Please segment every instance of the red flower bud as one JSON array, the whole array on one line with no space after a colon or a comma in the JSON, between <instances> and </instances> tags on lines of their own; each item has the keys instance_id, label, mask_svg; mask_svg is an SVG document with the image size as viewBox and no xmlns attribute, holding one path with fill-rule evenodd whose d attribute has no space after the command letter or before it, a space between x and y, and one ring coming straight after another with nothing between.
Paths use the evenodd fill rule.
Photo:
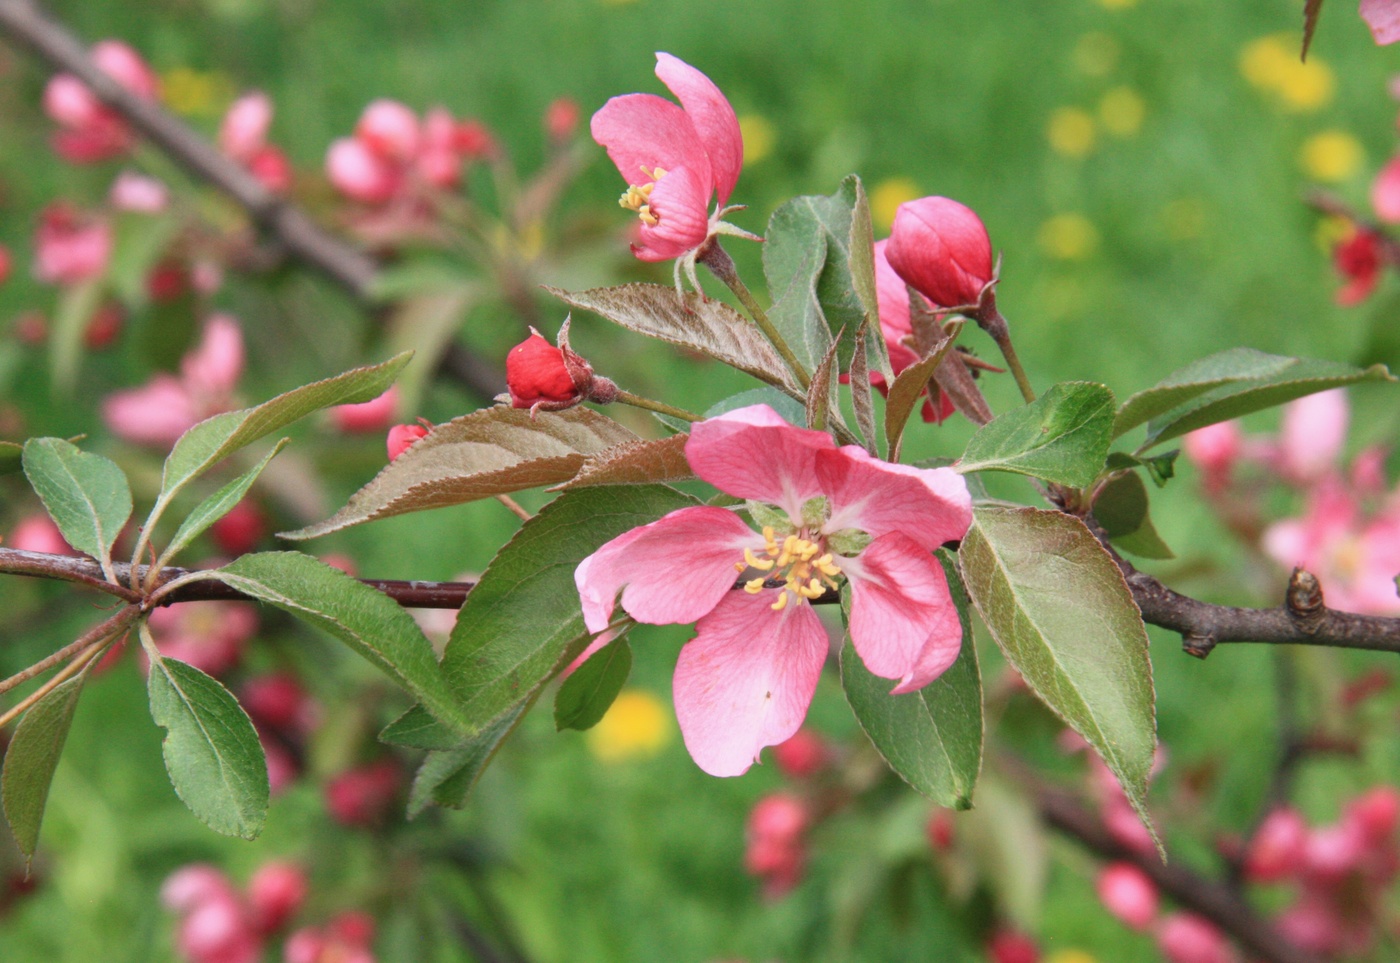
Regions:
<instances>
[{"instance_id":1,"label":"red flower bud","mask_svg":"<svg viewBox=\"0 0 1400 963\"><path fill-rule=\"evenodd\" d=\"M1040 953L1037 944L1025 935L1009 930L1002 930L992 935L986 946L987 955L991 963L1039 963Z\"/></svg>"},{"instance_id":2,"label":"red flower bud","mask_svg":"<svg viewBox=\"0 0 1400 963\"><path fill-rule=\"evenodd\" d=\"M1342 306L1353 306L1365 300L1373 291L1379 282L1383 261L1380 237L1375 232L1358 226L1351 235L1333 249L1334 268L1346 284L1334 294L1336 302Z\"/></svg>"},{"instance_id":3,"label":"red flower bud","mask_svg":"<svg viewBox=\"0 0 1400 963\"><path fill-rule=\"evenodd\" d=\"M514 408L529 408L533 416L537 410L564 410L588 399L603 404L616 400L617 388L609 379L594 376L590 363L569 348L568 337L569 320L567 318L559 333L558 346L552 345L532 327L530 337L510 350L505 361L510 403Z\"/></svg>"},{"instance_id":4,"label":"red flower bud","mask_svg":"<svg viewBox=\"0 0 1400 963\"><path fill-rule=\"evenodd\" d=\"M783 743L774 746L774 758L780 770L786 775L793 778L802 778L816 774L827 764L829 757L828 747L822 738L813 731L803 728Z\"/></svg>"},{"instance_id":5,"label":"red flower bud","mask_svg":"<svg viewBox=\"0 0 1400 963\"><path fill-rule=\"evenodd\" d=\"M387 443L388 459L392 462L418 440L428 435L428 429L420 425L402 424L393 427L388 431Z\"/></svg>"},{"instance_id":6,"label":"red flower bud","mask_svg":"<svg viewBox=\"0 0 1400 963\"><path fill-rule=\"evenodd\" d=\"M9 249L0 244L0 284L4 284L10 275L12 267L12 258Z\"/></svg>"},{"instance_id":7,"label":"red flower bud","mask_svg":"<svg viewBox=\"0 0 1400 963\"><path fill-rule=\"evenodd\" d=\"M903 203L898 209L885 252L890 265L901 278L940 308L978 304L983 288L993 279L993 261L990 241L984 225L971 209L951 199L934 196Z\"/></svg>"},{"instance_id":8,"label":"red flower bud","mask_svg":"<svg viewBox=\"0 0 1400 963\"><path fill-rule=\"evenodd\" d=\"M296 864L285 862L268 862L255 872L248 885L248 901L252 910L255 924L260 933L267 934L279 929L299 910L307 895L308 885L305 871Z\"/></svg>"},{"instance_id":9,"label":"red flower bud","mask_svg":"<svg viewBox=\"0 0 1400 963\"><path fill-rule=\"evenodd\" d=\"M267 526L266 519L256 503L245 498L212 525L210 531L221 552L229 556L238 556L252 551L266 534Z\"/></svg>"}]
</instances>

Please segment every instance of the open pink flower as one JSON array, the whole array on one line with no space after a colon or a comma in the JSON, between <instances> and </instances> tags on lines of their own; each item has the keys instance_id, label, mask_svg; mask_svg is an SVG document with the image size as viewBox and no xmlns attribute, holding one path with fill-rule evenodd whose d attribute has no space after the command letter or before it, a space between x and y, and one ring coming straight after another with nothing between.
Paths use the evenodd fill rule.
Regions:
<instances>
[{"instance_id":1,"label":"open pink flower","mask_svg":"<svg viewBox=\"0 0 1400 963\"><path fill-rule=\"evenodd\" d=\"M233 408L232 394L243 368L244 358L242 335L237 323L231 316L219 314L209 318L200 344L183 358L180 377L160 372L142 387L116 392L107 397L102 404L103 419L114 434L131 442L159 446L169 445L200 420Z\"/></svg>"},{"instance_id":2,"label":"open pink flower","mask_svg":"<svg viewBox=\"0 0 1400 963\"><path fill-rule=\"evenodd\" d=\"M912 692L937 678L958 656L962 630L942 568L931 552L945 542L963 537L971 521L971 500L963 479L950 469L921 469L881 462L854 446L838 447L826 433L795 428L766 406L757 404L694 425L685 454L695 474L728 494L750 500L751 511L767 523L759 534L730 510L705 505L682 509L611 540L583 561L575 572L587 628L599 635L584 657L606 644L619 590L623 609L636 621L653 624L696 623L697 635L682 649L673 681L676 711L686 745L699 767L714 775L737 775L746 771L764 747L786 741L800 728L828 651L827 631L809 602L846 578L851 587L850 637L870 672L897 681L893 693ZM744 580L743 591L732 591L737 576Z\"/></svg>"},{"instance_id":3,"label":"open pink flower","mask_svg":"<svg viewBox=\"0 0 1400 963\"><path fill-rule=\"evenodd\" d=\"M1370 28L1377 44L1386 45L1400 40L1400 0L1360 0L1359 13Z\"/></svg>"},{"instance_id":4,"label":"open pink flower","mask_svg":"<svg viewBox=\"0 0 1400 963\"><path fill-rule=\"evenodd\" d=\"M692 255L715 233L742 233L719 220L738 179L743 159L742 137L736 115L722 92L706 75L670 54L657 52L656 74L680 101L678 105L656 95L637 93L613 97L592 116L590 129L595 141L604 147L629 187L620 200L621 207L637 212L641 225L632 252L643 261L660 261ZM709 212L710 197L717 195L718 203L713 217Z\"/></svg>"}]
</instances>

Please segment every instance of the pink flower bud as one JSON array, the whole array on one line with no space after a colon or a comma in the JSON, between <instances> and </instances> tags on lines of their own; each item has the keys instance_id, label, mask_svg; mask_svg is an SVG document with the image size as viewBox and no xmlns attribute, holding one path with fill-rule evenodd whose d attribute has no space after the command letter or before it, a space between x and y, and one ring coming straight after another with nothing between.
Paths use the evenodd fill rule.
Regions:
<instances>
[{"instance_id":1,"label":"pink flower bud","mask_svg":"<svg viewBox=\"0 0 1400 963\"><path fill-rule=\"evenodd\" d=\"M112 346L122 331L125 323L125 314L120 305L114 302L106 302L95 310L84 331L83 343L90 350L102 350Z\"/></svg>"},{"instance_id":2,"label":"pink flower bud","mask_svg":"<svg viewBox=\"0 0 1400 963\"><path fill-rule=\"evenodd\" d=\"M815 774L826 766L830 753L824 740L810 729L802 728L785 742L778 744L773 748L775 761L782 772L792 778L804 778Z\"/></svg>"},{"instance_id":3,"label":"pink flower bud","mask_svg":"<svg viewBox=\"0 0 1400 963\"><path fill-rule=\"evenodd\" d=\"M424 115L421 152L441 151L457 153L456 140L457 124L449 111L442 107L432 107Z\"/></svg>"},{"instance_id":4,"label":"pink flower bud","mask_svg":"<svg viewBox=\"0 0 1400 963\"><path fill-rule=\"evenodd\" d=\"M335 820L345 826L358 827L372 826L382 821L397 799L402 781L402 775L397 764L388 758L345 771L326 784L324 794L327 809Z\"/></svg>"},{"instance_id":5,"label":"pink flower bud","mask_svg":"<svg viewBox=\"0 0 1400 963\"><path fill-rule=\"evenodd\" d=\"M751 810L746 827L751 837L761 837L786 841L795 841L804 833L809 824L809 814L806 806L798 797L785 793L776 793L763 797Z\"/></svg>"},{"instance_id":6,"label":"pink flower bud","mask_svg":"<svg viewBox=\"0 0 1400 963\"><path fill-rule=\"evenodd\" d=\"M1303 867L1311 879L1327 884L1337 883L1359 867L1367 852L1368 843L1355 827L1344 824L1338 824L1313 831L1307 838L1303 854Z\"/></svg>"},{"instance_id":7,"label":"pink flower bud","mask_svg":"<svg viewBox=\"0 0 1400 963\"><path fill-rule=\"evenodd\" d=\"M242 333L238 322L230 315L219 313L210 316L205 325L201 340L194 350L184 356L181 363L182 378L191 392L202 397L223 397L232 392L242 374L245 359Z\"/></svg>"},{"instance_id":8,"label":"pink flower bud","mask_svg":"<svg viewBox=\"0 0 1400 963\"><path fill-rule=\"evenodd\" d=\"M1203 918L1191 914L1177 913L1165 918L1157 932L1158 947L1169 963L1233 963L1235 956L1225 939L1215 927Z\"/></svg>"},{"instance_id":9,"label":"pink flower bud","mask_svg":"<svg viewBox=\"0 0 1400 963\"><path fill-rule=\"evenodd\" d=\"M207 959L222 960L231 958L241 960L249 958L245 947L250 943L257 944L256 936L244 909L233 897L212 899L196 905L181 922L176 933L176 944L181 953L199 963Z\"/></svg>"},{"instance_id":10,"label":"pink flower bud","mask_svg":"<svg viewBox=\"0 0 1400 963\"><path fill-rule=\"evenodd\" d=\"M206 864L191 864L181 868L165 879L160 891L160 897L163 905L172 912L187 913L205 902L233 899L234 893L232 884L219 868Z\"/></svg>"},{"instance_id":11,"label":"pink flower bud","mask_svg":"<svg viewBox=\"0 0 1400 963\"><path fill-rule=\"evenodd\" d=\"M1363 837L1374 844L1387 842L1393 837L1400 820L1400 792L1395 787L1382 785L1373 788L1351 802L1346 811L1347 820L1355 824Z\"/></svg>"},{"instance_id":12,"label":"pink flower bud","mask_svg":"<svg viewBox=\"0 0 1400 963\"><path fill-rule=\"evenodd\" d=\"M411 424L394 425L388 432L387 441L388 461L393 462L417 441L427 436L430 431L421 425Z\"/></svg>"},{"instance_id":13,"label":"pink flower bud","mask_svg":"<svg viewBox=\"0 0 1400 963\"><path fill-rule=\"evenodd\" d=\"M986 952L990 963L1037 963L1040 959L1040 952L1036 943L1025 935L1010 930L1002 930L992 935L987 943Z\"/></svg>"},{"instance_id":14,"label":"pink flower bud","mask_svg":"<svg viewBox=\"0 0 1400 963\"><path fill-rule=\"evenodd\" d=\"M19 522L5 543L9 547L20 550L50 554L73 555L77 554L68 544L55 523L45 513L36 513L25 518Z\"/></svg>"},{"instance_id":15,"label":"pink flower bud","mask_svg":"<svg viewBox=\"0 0 1400 963\"><path fill-rule=\"evenodd\" d=\"M1125 799L1117 798L1105 803L1102 812L1105 828L1120 844L1139 853L1156 855L1156 848L1151 835L1142 820Z\"/></svg>"},{"instance_id":16,"label":"pink flower bud","mask_svg":"<svg viewBox=\"0 0 1400 963\"><path fill-rule=\"evenodd\" d=\"M248 171L269 191L275 193L285 193L291 189L293 182L293 171L289 161L281 149L272 145L265 145L254 154L247 162Z\"/></svg>"},{"instance_id":17,"label":"pink flower bud","mask_svg":"<svg viewBox=\"0 0 1400 963\"><path fill-rule=\"evenodd\" d=\"M169 195L166 187L160 180L124 169L115 179L109 191L109 200L115 209L136 213L154 214L163 211L168 203Z\"/></svg>"},{"instance_id":18,"label":"pink flower bud","mask_svg":"<svg viewBox=\"0 0 1400 963\"><path fill-rule=\"evenodd\" d=\"M333 939L350 946L368 947L375 937L376 927L374 918L367 913L356 911L347 911L339 914L329 922L327 929L328 935Z\"/></svg>"},{"instance_id":19,"label":"pink flower bud","mask_svg":"<svg viewBox=\"0 0 1400 963\"><path fill-rule=\"evenodd\" d=\"M190 275L182 265L176 262L164 261L157 264L147 276L146 283L147 296L156 304L165 304L178 300L189 292L191 285Z\"/></svg>"},{"instance_id":20,"label":"pink flower bud","mask_svg":"<svg viewBox=\"0 0 1400 963\"><path fill-rule=\"evenodd\" d=\"M1224 421L1187 433L1182 439L1184 451L1188 459L1200 468L1208 483L1223 484L1239 459L1243 448L1243 439L1238 423L1234 421Z\"/></svg>"},{"instance_id":21,"label":"pink flower bud","mask_svg":"<svg viewBox=\"0 0 1400 963\"><path fill-rule=\"evenodd\" d=\"M418 153L421 136L418 118L414 112L402 103L386 99L379 99L370 103L363 112L355 130L355 137L377 156L391 162L406 163Z\"/></svg>"},{"instance_id":22,"label":"pink flower bud","mask_svg":"<svg viewBox=\"0 0 1400 963\"><path fill-rule=\"evenodd\" d=\"M550 103L546 110L544 118L544 127L549 138L557 144L566 143L575 136L580 118L580 107L578 102L568 97L561 97Z\"/></svg>"},{"instance_id":23,"label":"pink flower bud","mask_svg":"<svg viewBox=\"0 0 1400 963\"><path fill-rule=\"evenodd\" d=\"M69 206L57 204L50 206L43 212L35 241L35 276L42 282L62 285L77 284L100 275L105 271L112 252L113 238L110 225L104 220L83 218Z\"/></svg>"},{"instance_id":24,"label":"pink flower bud","mask_svg":"<svg viewBox=\"0 0 1400 963\"><path fill-rule=\"evenodd\" d=\"M1279 455L1281 472L1292 481L1306 485L1331 471L1345 443L1349 419L1349 406L1345 389L1339 388L1306 396L1289 403L1284 408L1280 433Z\"/></svg>"},{"instance_id":25,"label":"pink flower bud","mask_svg":"<svg viewBox=\"0 0 1400 963\"><path fill-rule=\"evenodd\" d=\"M1379 282L1382 264L1381 239L1375 232L1357 226L1349 237L1333 249L1334 268L1346 283L1335 295L1336 302L1343 306L1353 306L1363 301L1372 293Z\"/></svg>"},{"instance_id":26,"label":"pink flower bud","mask_svg":"<svg viewBox=\"0 0 1400 963\"><path fill-rule=\"evenodd\" d=\"M1156 886L1140 868L1128 863L1116 863L1108 866L1101 872L1097 882L1097 891L1100 899L1108 910L1130 927L1139 930L1147 930L1156 916L1158 908L1158 894Z\"/></svg>"},{"instance_id":27,"label":"pink flower bud","mask_svg":"<svg viewBox=\"0 0 1400 963\"><path fill-rule=\"evenodd\" d=\"M283 950L283 963L320 963L327 944L325 936L316 928L304 927L293 932L285 942Z\"/></svg>"},{"instance_id":28,"label":"pink flower bud","mask_svg":"<svg viewBox=\"0 0 1400 963\"><path fill-rule=\"evenodd\" d=\"M263 513L254 500L245 498L211 526L210 532L221 553L227 556L234 557L251 552L266 535L267 523Z\"/></svg>"},{"instance_id":29,"label":"pink flower bud","mask_svg":"<svg viewBox=\"0 0 1400 963\"><path fill-rule=\"evenodd\" d=\"M886 252L890 265L901 278L940 308L978 304L983 288L992 280L993 266L990 241L983 223L970 208L945 197L927 197L902 204L897 210Z\"/></svg>"},{"instance_id":30,"label":"pink flower bud","mask_svg":"<svg viewBox=\"0 0 1400 963\"><path fill-rule=\"evenodd\" d=\"M156 75L139 54L131 47L120 41L108 39L98 42L92 49L92 59L96 65L129 91L146 99L155 99L159 90L159 81Z\"/></svg>"},{"instance_id":31,"label":"pink flower bud","mask_svg":"<svg viewBox=\"0 0 1400 963\"><path fill-rule=\"evenodd\" d=\"M232 158L246 164L259 152L266 143L267 133L273 117L273 104L265 93L258 91L249 93L236 100L225 115L220 128L218 139L220 149Z\"/></svg>"},{"instance_id":32,"label":"pink flower bud","mask_svg":"<svg viewBox=\"0 0 1400 963\"><path fill-rule=\"evenodd\" d=\"M12 258L9 248L0 244L0 286L8 281L12 268Z\"/></svg>"},{"instance_id":33,"label":"pink flower bud","mask_svg":"<svg viewBox=\"0 0 1400 963\"><path fill-rule=\"evenodd\" d=\"M1283 807L1274 810L1267 816L1250 842L1245 857L1245 873L1250 880L1256 882L1273 882L1289 877L1299 870L1307 840L1308 829L1301 815L1291 808Z\"/></svg>"},{"instance_id":34,"label":"pink flower bud","mask_svg":"<svg viewBox=\"0 0 1400 963\"><path fill-rule=\"evenodd\" d=\"M259 740L264 752L271 795L278 795L294 784L301 774L300 763L282 743L273 741L260 731Z\"/></svg>"},{"instance_id":35,"label":"pink flower bud","mask_svg":"<svg viewBox=\"0 0 1400 963\"><path fill-rule=\"evenodd\" d=\"M362 142L356 139L344 138L334 142L329 149L326 161L327 174L333 186L344 195L354 200L369 204L382 204L391 199L400 188L400 176L393 167L370 151Z\"/></svg>"},{"instance_id":36,"label":"pink flower bud","mask_svg":"<svg viewBox=\"0 0 1400 963\"><path fill-rule=\"evenodd\" d=\"M313 708L305 690L295 677L286 673L272 673L248 679L240 689L240 703L255 723L288 733L298 733L308 728Z\"/></svg>"},{"instance_id":37,"label":"pink flower bud","mask_svg":"<svg viewBox=\"0 0 1400 963\"><path fill-rule=\"evenodd\" d=\"M1276 923L1278 930L1289 940L1306 951L1331 956L1338 952L1345 940L1344 925L1331 901L1313 893L1307 893L1278 917Z\"/></svg>"},{"instance_id":38,"label":"pink flower bud","mask_svg":"<svg viewBox=\"0 0 1400 963\"><path fill-rule=\"evenodd\" d=\"M339 431L347 433L377 433L385 430L391 425L396 412L399 396L398 386L394 385L382 394L364 403L339 405L330 409L332 422Z\"/></svg>"},{"instance_id":39,"label":"pink flower bud","mask_svg":"<svg viewBox=\"0 0 1400 963\"><path fill-rule=\"evenodd\" d=\"M1384 166L1373 182L1371 193L1372 205L1378 219L1388 223L1400 223L1400 157L1394 157Z\"/></svg>"},{"instance_id":40,"label":"pink flower bud","mask_svg":"<svg viewBox=\"0 0 1400 963\"><path fill-rule=\"evenodd\" d=\"M423 181L435 187L446 190L456 187L460 180L461 166L461 158L454 152L447 149L424 150L417 159L417 171Z\"/></svg>"},{"instance_id":41,"label":"pink flower bud","mask_svg":"<svg viewBox=\"0 0 1400 963\"><path fill-rule=\"evenodd\" d=\"M495 158L498 149L495 138L487 126L476 120L464 120L457 125L454 140L456 150L467 160L483 160Z\"/></svg>"},{"instance_id":42,"label":"pink flower bud","mask_svg":"<svg viewBox=\"0 0 1400 963\"><path fill-rule=\"evenodd\" d=\"M955 827L952 812L941 808L933 811L926 824L926 834L932 848L936 851L946 851L951 848L955 838Z\"/></svg>"},{"instance_id":43,"label":"pink flower bud","mask_svg":"<svg viewBox=\"0 0 1400 963\"><path fill-rule=\"evenodd\" d=\"M248 885L248 898L259 933L267 934L281 928L299 909L306 898L308 887L305 871L298 865L287 862L272 862L264 865L255 872Z\"/></svg>"},{"instance_id":44,"label":"pink flower bud","mask_svg":"<svg viewBox=\"0 0 1400 963\"><path fill-rule=\"evenodd\" d=\"M87 127L102 121L105 108L85 84L75 76L68 74L57 74L51 78L45 88L43 99L44 110L52 120L63 126L76 129Z\"/></svg>"}]
</instances>

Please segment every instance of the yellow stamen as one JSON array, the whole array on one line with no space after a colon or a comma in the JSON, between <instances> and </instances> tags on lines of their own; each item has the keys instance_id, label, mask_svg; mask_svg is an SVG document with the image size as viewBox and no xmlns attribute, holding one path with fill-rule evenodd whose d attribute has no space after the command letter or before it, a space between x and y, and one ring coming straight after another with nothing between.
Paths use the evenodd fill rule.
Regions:
<instances>
[{"instance_id":1,"label":"yellow stamen","mask_svg":"<svg viewBox=\"0 0 1400 963\"><path fill-rule=\"evenodd\" d=\"M765 580L761 576L747 581L744 586L744 591L749 594L757 594L762 590Z\"/></svg>"},{"instance_id":2,"label":"yellow stamen","mask_svg":"<svg viewBox=\"0 0 1400 963\"><path fill-rule=\"evenodd\" d=\"M786 607L789 597L789 593L786 591L782 591L777 599L771 606L772 610L777 611L781 611Z\"/></svg>"},{"instance_id":3,"label":"yellow stamen","mask_svg":"<svg viewBox=\"0 0 1400 963\"><path fill-rule=\"evenodd\" d=\"M765 559L758 559L749 548L744 548L744 559L748 567L761 571L770 571L774 566L776 561L771 558Z\"/></svg>"}]
</instances>

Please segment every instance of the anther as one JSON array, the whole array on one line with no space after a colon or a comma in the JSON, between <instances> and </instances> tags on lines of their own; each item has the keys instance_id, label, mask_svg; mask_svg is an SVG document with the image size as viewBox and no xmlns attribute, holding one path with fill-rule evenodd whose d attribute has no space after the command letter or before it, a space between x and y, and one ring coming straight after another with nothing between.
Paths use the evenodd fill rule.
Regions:
<instances>
[{"instance_id":1,"label":"anther","mask_svg":"<svg viewBox=\"0 0 1400 963\"><path fill-rule=\"evenodd\" d=\"M745 592L749 594L757 594L762 590L765 580L761 576L750 580L745 583L744 588Z\"/></svg>"},{"instance_id":2,"label":"anther","mask_svg":"<svg viewBox=\"0 0 1400 963\"><path fill-rule=\"evenodd\" d=\"M772 558L764 559L759 559L753 554L752 550L746 547L744 550L744 559L748 566L761 571L769 571L774 567L775 562Z\"/></svg>"},{"instance_id":3,"label":"anther","mask_svg":"<svg viewBox=\"0 0 1400 963\"><path fill-rule=\"evenodd\" d=\"M789 597L789 593L783 590L780 594L777 600L771 606L772 610L777 611L781 611L786 607Z\"/></svg>"}]
</instances>

